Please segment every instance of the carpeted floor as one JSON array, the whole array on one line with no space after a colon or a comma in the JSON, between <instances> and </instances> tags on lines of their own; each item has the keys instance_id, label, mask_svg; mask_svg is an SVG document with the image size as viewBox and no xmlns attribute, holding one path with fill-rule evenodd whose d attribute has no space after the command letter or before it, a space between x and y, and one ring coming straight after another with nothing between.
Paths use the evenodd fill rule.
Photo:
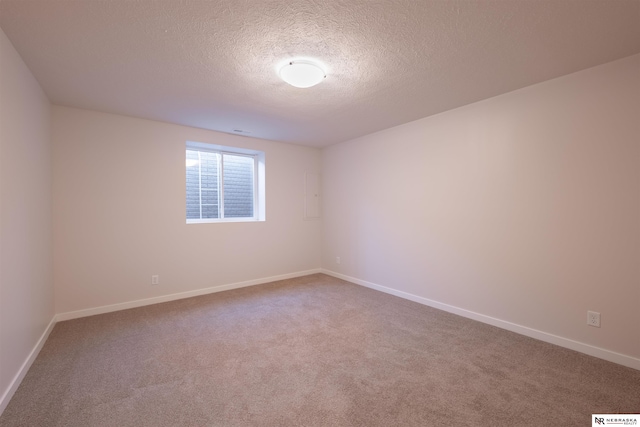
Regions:
<instances>
[{"instance_id":1,"label":"carpeted floor","mask_svg":"<svg viewBox=\"0 0 640 427\"><path fill-rule=\"evenodd\" d=\"M640 372L323 275L311 276L58 323L0 420L0 426L437 426L538 426L543 425L590 426L592 413L640 412Z\"/></svg>"}]
</instances>

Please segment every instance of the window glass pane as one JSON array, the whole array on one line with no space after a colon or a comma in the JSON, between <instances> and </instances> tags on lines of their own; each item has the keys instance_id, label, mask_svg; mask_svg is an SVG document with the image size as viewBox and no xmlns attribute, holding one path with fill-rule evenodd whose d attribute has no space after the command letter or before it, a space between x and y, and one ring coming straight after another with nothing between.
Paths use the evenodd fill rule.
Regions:
<instances>
[{"instance_id":1,"label":"window glass pane","mask_svg":"<svg viewBox=\"0 0 640 427\"><path fill-rule=\"evenodd\" d=\"M254 166L255 162L253 157L225 154L223 155L224 171L224 218L231 218L254 217Z\"/></svg>"},{"instance_id":2,"label":"window glass pane","mask_svg":"<svg viewBox=\"0 0 640 427\"><path fill-rule=\"evenodd\" d=\"M200 219L199 172L199 156L197 151L191 150L186 150L186 207L187 219Z\"/></svg>"},{"instance_id":3,"label":"window glass pane","mask_svg":"<svg viewBox=\"0 0 640 427\"><path fill-rule=\"evenodd\" d=\"M186 207L187 219L194 219L219 218L219 164L220 154L194 150L186 150Z\"/></svg>"}]
</instances>

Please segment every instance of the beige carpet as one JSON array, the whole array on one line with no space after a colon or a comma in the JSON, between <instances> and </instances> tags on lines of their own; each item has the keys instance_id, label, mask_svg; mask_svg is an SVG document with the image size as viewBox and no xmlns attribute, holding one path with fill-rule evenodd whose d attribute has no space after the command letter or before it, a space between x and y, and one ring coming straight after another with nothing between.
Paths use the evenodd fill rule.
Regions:
<instances>
[{"instance_id":1,"label":"beige carpet","mask_svg":"<svg viewBox=\"0 0 640 427\"><path fill-rule=\"evenodd\" d=\"M312 276L58 323L0 420L0 426L441 426L589 426L592 413L640 412L640 372L322 275Z\"/></svg>"}]
</instances>

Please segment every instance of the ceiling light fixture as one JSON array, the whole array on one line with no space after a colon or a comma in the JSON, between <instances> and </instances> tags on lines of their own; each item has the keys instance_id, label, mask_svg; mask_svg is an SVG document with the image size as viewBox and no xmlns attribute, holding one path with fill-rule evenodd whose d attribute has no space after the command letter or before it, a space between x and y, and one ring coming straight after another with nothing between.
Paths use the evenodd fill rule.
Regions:
<instances>
[{"instance_id":1,"label":"ceiling light fixture","mask_svg":"<svg viewBox=\"0 0 640 427\"><path fill-rule=\"evenodd\" d=\"M279 72L280 77L287 83L295 87L302 88L308 88L318 84L326 77L326 74L319 64L308 60L291 60L281 68Z\"/></svg>"}]
</instances>

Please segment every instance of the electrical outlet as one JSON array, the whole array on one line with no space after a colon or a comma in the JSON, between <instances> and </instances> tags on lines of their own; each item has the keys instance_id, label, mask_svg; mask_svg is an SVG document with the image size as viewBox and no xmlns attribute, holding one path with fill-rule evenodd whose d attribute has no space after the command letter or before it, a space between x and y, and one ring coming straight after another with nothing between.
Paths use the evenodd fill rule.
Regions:
<instances>
[{"instance_id":1,"label":"electrical outlet","mask_svg":"<svg viewBox=\"0 0 640 427\"><path fill-rule=\"evenodd\" d=\"M341 263L341 259L340 257L336 257L336 264L340 264Z\"/></svg>"},{"instance_id":2,"label":"electrical outlet","mask_svg":"<svg viewBox=\"0 0 640 427\"><path fill-rule=\"evenodd\" d=\"M587 314L587 325L600 328L600 313L592 311L588 311Z\"/></svg>"},{"instance_id":3,"label":"electrical outlet","mask_svg":"<svg viewBox=\"0 0 640 427\"><path fill-rule=\"evenodd\" d=\"M159 283L159 275L152 275L151 280L151 284L154 285L158 285Z\"/></svg>"}]
</instances>

